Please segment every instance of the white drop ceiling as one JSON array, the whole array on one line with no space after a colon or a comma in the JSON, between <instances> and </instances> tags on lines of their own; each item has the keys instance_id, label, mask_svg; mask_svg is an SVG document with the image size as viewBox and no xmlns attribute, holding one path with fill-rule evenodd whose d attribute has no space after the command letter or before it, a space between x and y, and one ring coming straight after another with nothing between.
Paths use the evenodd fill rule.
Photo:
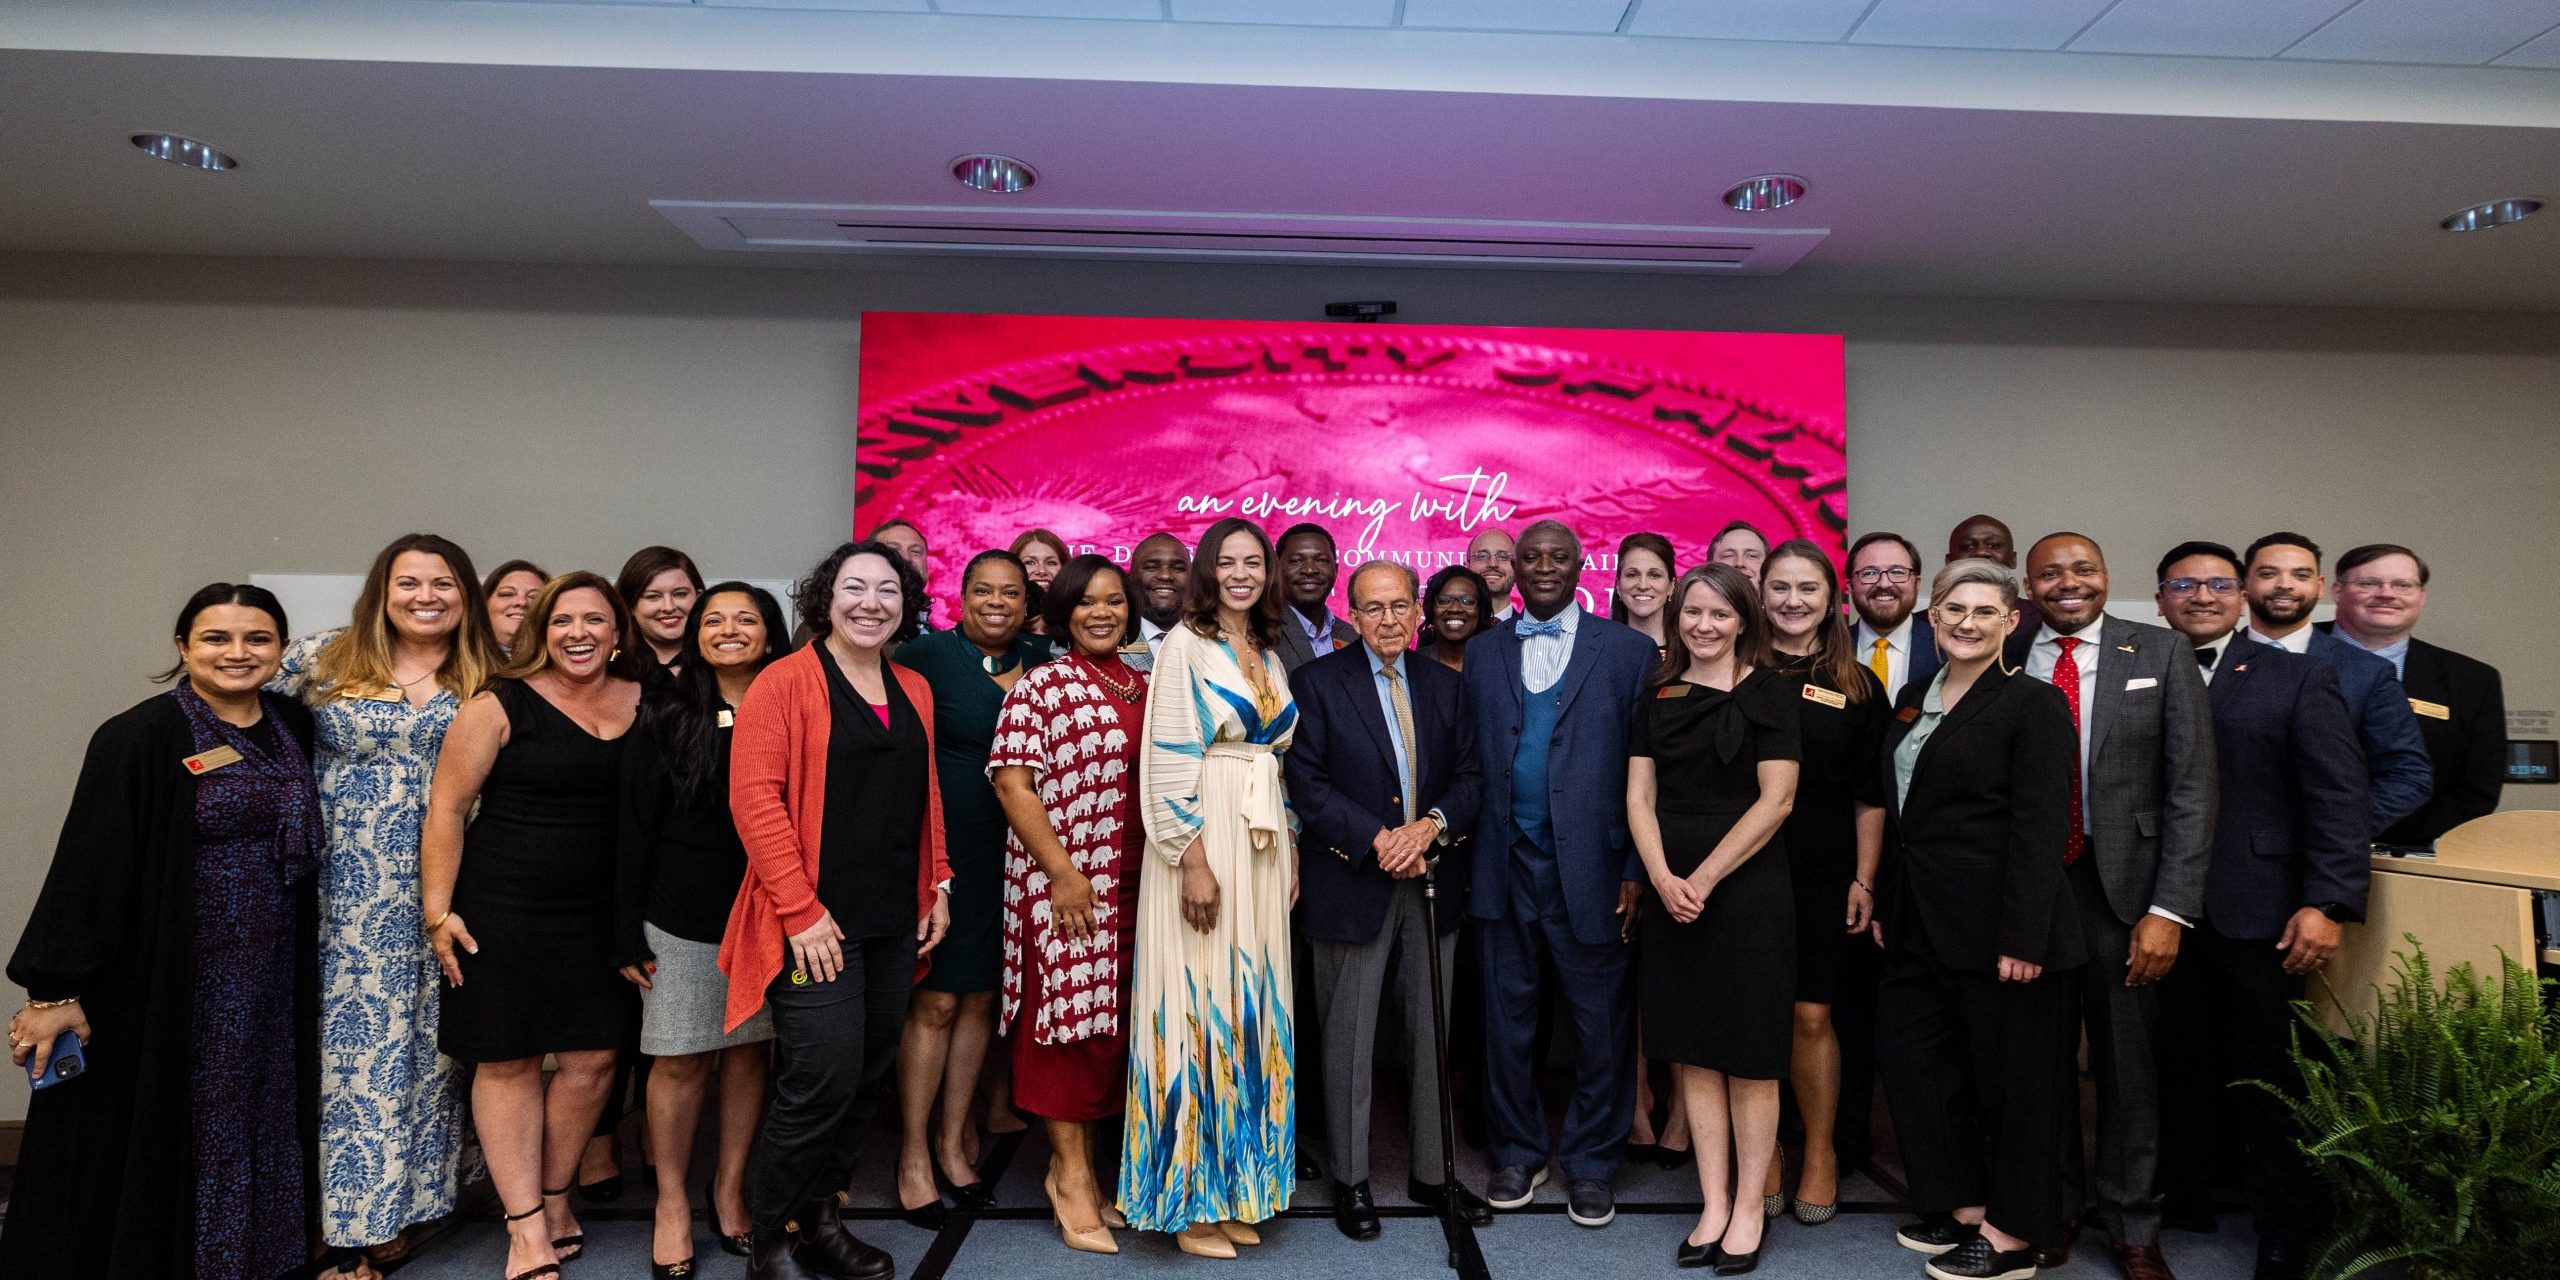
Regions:
<instances>
[{"instance_id":1,"label":"white drop ceiling","mask_svg":"<svg viewBox=\"0 0 2560 1280\"><path fill-rule=\"evenodd\" d=\"M1730 225L1717 193L1755 172L1802 173L1812 193L1754 225L1821 236L1819 246L1774 280L1699 280L1694 288L2560 311L2560 212L2487 233L2446 235L2436 219L2477 200L2560 194L2559 0L1180 0L764 0L761 4L352 0L11 0L0 22L0 250L810 267L844 266L844 258L707 249L651 209L651 202L917 206L1688 227ZM148 160L123 141L141 128L198 135L241 157L239 171L208 176ZM951 157L985 149L1031 160L1042 182L1017 197L968 193L948 177Z\"/></svg>"}]
</instances>

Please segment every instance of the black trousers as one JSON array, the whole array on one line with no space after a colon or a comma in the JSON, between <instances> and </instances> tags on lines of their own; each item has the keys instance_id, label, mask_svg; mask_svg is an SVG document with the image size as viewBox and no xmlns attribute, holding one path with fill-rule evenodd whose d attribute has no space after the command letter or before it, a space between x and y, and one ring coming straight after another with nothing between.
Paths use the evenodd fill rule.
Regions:
<instances>
[{"instance_id":1,"label":"black trousers","mask_svg":"<svg viewBox=\"0 0 2560 1280\"><path fill-rule=\"evenodd\" d=\"M758 1231L780 1227L805 1207L848 1186L860 1147L872 1128L894 1068L915 968L916 940L910 935L844 941L845 969L831 982L793 985L790 965L766 990L775 1025L774 1058L767 1110L749 1161L750 1216Z\"/></svg>"},{"instance_id":2,"label":"black trousers","mask_svg":"<svg viewBox=\"0 0 2560 1280\"><path fill-rule=\"evenodd\" d=\"M2305 995L2305 978L2285 973L2273 939L2232 939L2207 922L2190 929L2162 990L2163 1032L2158 1043L2162 1086L2162 1190L2200 1203L2210 1199L2227 1118L2235 1118L2247 1150L2246 1185L2255 1230L2261 1240L2305 1241L2317 1224L2318 1206L2307 1164L2295 1142L2300 1134L2282 1099L2256 1087L2232 1082L2262 1079L2298 1097L2302 1086L2289 1046L2297 1020L2291 1002Z\"/></svg>"},{"instance_id":3,"label":"black trousers","mask_svg":"<svg viewBox=\"0 0 2560 1280\"><path fill-rule=\"evenodd\" d=\"M1985 1204L1990 1224L2042 1247L2061 1243L2066 1197L2055 1172L2062 1161L2062 1127L2076 1091L2073 971L2047 972L2030 983L2003 983L1992 972L1961 972L1939 965L1913 928L1893 938L1878 993L1876 1057L1906 1167L1910 1204L1925 1215Z\"/></svg>"},{"instance_id":4,"label":"black trousers","mask_svg":"<svg viewBox=\"0 0 2560 1280\"><path fill-rule=\"evenodd\" d=\"M1842 938L1844 953L1840 974L1840 986L1831 1011L1842 1063L1834 1142L1835 1149L1849 1157L1865 1158L1873 1153L1872 1116L1875 1081L1875 1035L1878 990L1885 953L1866 936Z\"/></svg>"}]
</instances>

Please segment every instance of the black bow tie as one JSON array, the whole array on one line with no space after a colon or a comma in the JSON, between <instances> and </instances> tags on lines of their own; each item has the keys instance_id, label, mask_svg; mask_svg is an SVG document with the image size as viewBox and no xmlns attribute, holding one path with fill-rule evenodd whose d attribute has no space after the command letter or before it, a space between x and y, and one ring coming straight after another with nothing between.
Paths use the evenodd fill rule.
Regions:
<instances>
[{"instance_id":1,"label":"black bow tie","mask_svg":"<svg viewBox=\"0 0 2560 1280\"><path fill-rule=\"evenodd\" d=\"M2206 670L2210 670L2214 667L2218 651L2217 647L2201 647L2194 650L2195 656L2200 668Z\"/></svg>"}]
</instances>

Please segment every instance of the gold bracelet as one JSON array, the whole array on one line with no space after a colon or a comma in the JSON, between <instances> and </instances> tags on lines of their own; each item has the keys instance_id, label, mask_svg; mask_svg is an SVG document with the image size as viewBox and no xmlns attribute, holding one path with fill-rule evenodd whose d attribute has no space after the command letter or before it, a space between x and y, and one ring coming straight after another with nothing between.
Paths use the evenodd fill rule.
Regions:
<instances>
[{"instance_id":1,"label":"gold bracelet","mask_svg":"<svg viewBox=\"0 0 2560 1280\"><path fill-rule=\"evenodd\" d=\"M425 922L423 929L424 934L431 936L446 922L450 919L453 913L449 908L431 921Z\"/></svg>"},{"instance_id":2,"label":"gold bracelet","mask_svg":"<svg viewBox=\"0 0 2560 1280\"><path fill-rule=\"evenodd\" d=\"M78 1003L78 997L68 997L63 999L53 1000L43 1000L29 999L24 1008L31 1010L48 1010L70 1006Z\"/></svg>"}]
</instances>

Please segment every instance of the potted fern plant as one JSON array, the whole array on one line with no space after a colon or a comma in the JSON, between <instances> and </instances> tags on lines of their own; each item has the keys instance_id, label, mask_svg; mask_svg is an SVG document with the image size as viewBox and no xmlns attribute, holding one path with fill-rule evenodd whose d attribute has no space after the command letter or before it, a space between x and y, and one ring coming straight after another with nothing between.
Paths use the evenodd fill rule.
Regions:
<instances>
[{"instance_id":1,"label":"potted fern plant","mask_svg":"<svg viewBox=\"0 0 2560 1280\"><path fill-rule=\"evenodd\" d=\"M2396 953L2396 978L2371 1017L2350 1016L2346 1035L2330 1032L2301 1001L2293 1051L2304 1092L2286 1099L2303 1132L2303 1150L2328 1197L2334 1226L2310 1268L2316 1280L2404 1272L2415 1280L2517 1280L2560 1276L2560 1022L2545 1005L2544 981L2503 952L2500 977L2483 982L2467 963L2453 968L2439 985L2417 938L2405 934L2412 950Z\"/></svg>"}]
</instances>

